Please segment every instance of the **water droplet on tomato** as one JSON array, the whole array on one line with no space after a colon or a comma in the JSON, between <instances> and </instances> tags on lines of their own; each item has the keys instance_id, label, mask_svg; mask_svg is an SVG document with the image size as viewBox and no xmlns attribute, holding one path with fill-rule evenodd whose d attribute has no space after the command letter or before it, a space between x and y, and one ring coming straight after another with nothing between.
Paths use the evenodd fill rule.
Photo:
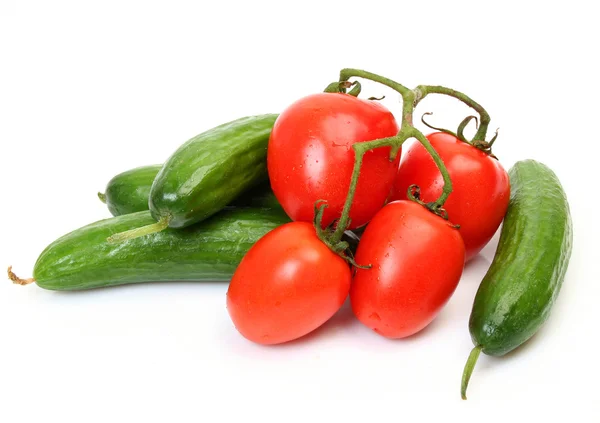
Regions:
<instances>
[{"instance_id":1,"label":"water droplet on tomato","mask_svg":"<svg viewBox=\"0 0 600 423\"><path fill-rule=\"evenodd\" d=\"M374 312L368 317L377 321L381 321L381 319L379 315L377 314L379 313Z\"/></svg>"}]
</instances>

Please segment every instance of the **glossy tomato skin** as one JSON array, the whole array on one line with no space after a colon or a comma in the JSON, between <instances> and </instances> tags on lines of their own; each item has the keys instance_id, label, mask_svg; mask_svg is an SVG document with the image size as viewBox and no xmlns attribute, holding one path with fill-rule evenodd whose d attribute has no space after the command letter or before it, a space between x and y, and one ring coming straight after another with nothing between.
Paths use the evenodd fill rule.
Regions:
<instances>
[{"instance_id":1,"label":"glossy tomato skin","mask_svg":"<svg viewBox=\"0 0 600 423\"><path fill-rule=\"evenodd\" d=\"M450 221L458 225L465 244L467 261L474 257L487 244L499 227L507 210L510 194L510 186L508 174L499 161L474 147L461 141L452 135L438 132L426 136L448 169L453 186L453 190L444 206L448 213ZM433 201L442 193L443 179L433 160L421 144L415 142L406 150L398 172L391 200L406 199L408 187L412 184L417 184L421 189L421 199L426 202Z\"/></svg>"},{"instance_id":2,"label":"glossy tomato skin","mask_svg":"<svg viewBox=\"0 0 600 423\"><path fill-rule=\"evenodd\" d=\"M431 322L447 302L455 290L463 271L465 251L463 241L457 230L446 221L415 202L404 200L389 203L376 215L366 228L360 241L355 259L360 265L371 264L371 269L358 269L353 279L350 295L353 312L361 322L386 338L403 338L419 332Z\"/></svg>"},{"instance_id":3,"label":"glossy tomato skin","mask_svg":"<svg viewBox=\"0 0 600 423\"><path fill-rule=\"evenodd\" d=\"M265 235L251 248L241 262L231 280L227 294L227 309L236 328L244 337L258 344L277 344L293 340L309 333L323 324L338 311L348 296L351 280L351 271L346 261L332 251L320 241L312 224L305 222L292 222L281 226Z\"/></svg>"},{"instance_id":4,"label":"glossy tomato skin","mask_svg":"<svg viewBox=\"0 0 600 423\"><path fill-rule=\"evenodd\" d=\"M314 217L314 203L319 200L326 200L328 205L324 215L323 224L327 225L340 216L347 195L355 159L355 155L352 146L355 142L367 141L396 135L399 129L396 121L391 112L377 102L360 99L347 94L319 93L302 98L291 105L276 120L269 141L267 162L271 186L279 202L292 220L312 222ZM351 229L365 225L384 204L392 189L400 158L400 152L394 161L389 160L390 148L381 148L365 154L354 200L350 213Z\"/></svg>"}]
</instances>

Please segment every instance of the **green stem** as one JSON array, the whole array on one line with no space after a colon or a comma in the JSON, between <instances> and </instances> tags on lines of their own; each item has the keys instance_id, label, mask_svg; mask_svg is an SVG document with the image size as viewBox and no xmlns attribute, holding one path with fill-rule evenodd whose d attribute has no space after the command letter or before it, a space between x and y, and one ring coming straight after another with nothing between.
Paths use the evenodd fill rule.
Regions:
<instances>
[{"instance_id":1,"label":"green stem","mask_svg":"<svg viewBox=\"0 0 600 423\"><path fill-rule=\"evenodd\" d=\"M402 94L409 92L410 90L406 87L392 80L370 72L362 70L350 68L345 68L340 71L340 82L348 81L352 77L358 77L378 82L389 87Z\"/></svg>"},{"instance_id":2,"label":"green stem","mask_svg":"<svg viewBox=\"0 0 600 423\"><path fill-rule=\"evenodd\" d=\"M337 81L330 84L325 88L324 93L346 93L357 98L361 91L361 84L357 81L350 83L347 81ZM349 87L351 91L347 92L347 90Z\"/></svg>"},{"instance_id":3,"label":"green stem","mask_svg":"<svg viewBox=\"0 0 600 423\"><path fill-rule=\"evenodd\" d=\"M442 193L433 204L434 209L441 208L453 190L451 178L447 169L442 160L427 138L419 131L413 128L412 127L411 136L416 138L423 146L431 156L442 175L444 182Z\"/></svg>"},{"instance_id":4,"label":"green stem","mask_svg":"<svg viewBox=\"0 0 600 423\"><path fill-rule=\"evenodd\" d=\"M349 224L349 213L353 200L364 155L364 149L360 148L356 148L356 146L361 144L354 144L355 156L355 161L348 193L344 205L340 219L337 224L335 231L331 238L333 242L340 241Z\"/></svg>"},{"instance_id":5,"label":"green stem","mask_svg":"<svg viewBox=\"0 0 600 423\"><path fill-rule=\"evenodd\" d=\"M106 204L106 195L102 193L98 192L98 197L100 200L101 201Z\"/></svg>"},{"instance_id":6,"label":"green stem","mask_svg":"<svg viewBox=\"0 0 600 423\"><path fill-rule=\"evenodd\" d=\"M469 356L464 369L462 377L461 386L461 397L464 401L467 399L466 394L467 389L470 378L476 364L482 348L481 346L475 346L472 350Z\"/></svg>"},{"instance_id":7,"label":"green stem","mask_svg":"<svg viewBox=\"0 0 600 423\"><path fill-rule=\"evenodd\" d=\"M440 213L440 209L452 191L452 185L449 174L443 162L424 135L418 130L412 126L412 118L415 105L418 103L416 95L422 96L427 93L427 86L423 86L425 91L411 90L392 80L373 73L357 69L347 68L340 71L340 83L346 82L353 77L358 77L378 82L391 88L400 93L403 99L403 112L400 132L395 136L369 141L354 144L355 160L349 188L342 212L335 231L329 241L334 244L340 241L350 222L349 216L359 177L363 159L365 153L374 149L384 147L390 147L390 160L393 161L397 155L403 143L409 138L414 137L420 142L430 154L442 174L444 181L444 187L441 195L436 201L427 205L430 210L439 215L446 216Z\"/></svg>"},{"instance_id":8,"label":"green stem","mask_svg":"<svg viewBox=\"0 0 600 423\"><path fill-rule=\"evenodd\" d=\"M340 241L349 223L349 215L356 189L363 159L365 153L376 148L388 146L394 146L398 145L398 134L397 136L385 138L364 142L354 144L353 147L355 154L355 161L352 174L348 193L344 205L341 216L338 222L334 233L331 238L334 243Z\"/></svg>"},{"instance_id":9,"label":"green stem","mask_svg":"<svg viewBox=\"0 0 600 423\"><path fill-rule=\"evenodd\" d=\"M165 230L168 227L171 220L171 216L164 216L158 221L156 223L115 234L107 238L107 242L112 243L116 243L125 241Z\"/></svg>"},{"instance_id":10,"label":"green stem","mask_svg":"<svg viewBox=\"0 0 600 423\"><path fill-rule=\"evenodd\" d=\"M349 78L358 77L380 83L400 93L403 98L403 112L402 125L403 127L405 122L412 126L412 113L414 101L414 94L412 90L395 81L367 71L350 68L340 70L340 82L348 81Z\"/></svg>"},{"instance_id":11,"label":"green stem","mask_svg":"<svg viewBox=\"0 0 600 423\"><path fill-rule=\"evenodd\" d=\"M465 94L455 90L441 86L420 85L414 89L415 97L414 107L429 94L441 94L453 97L463 102L463 103L477 111L480 117L480 125L478 130L474 137L474 140L485 140L485 138L491 118L485 109L478 103Z\"/></svg>"}]
</instances>

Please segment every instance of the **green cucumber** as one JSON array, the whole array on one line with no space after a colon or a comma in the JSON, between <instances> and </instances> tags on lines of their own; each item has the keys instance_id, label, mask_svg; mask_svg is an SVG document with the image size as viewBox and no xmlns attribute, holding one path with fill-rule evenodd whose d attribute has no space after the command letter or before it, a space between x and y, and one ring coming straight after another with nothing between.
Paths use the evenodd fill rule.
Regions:
<instances>
[{"instance_id":1,"label":"green cucumber","mask_svg":"<svg viewBox=\"0 0 600 423\"><path fill-rule=\"evenodd\" d=\"M132 169L121 173L113 177L108 184L104 194L98 192L98 197L107 205L109 210L113 216L117 216L142 211L149 210L148 201L150 191L152 184L162 165L152 165ZM270 187L270 183L266 182L254 187L243 193L232 201L228 206L243 207L266 208L273 208L282 209Z\"/></svg>"},{"instance_id":2,"label":"green cucumber","mask_svg":"<svg viewBox=\"0 0 600 423\"><path fill-rule=\"evenodd\" d=\"M123 172L113 177L108 183L104 193L98 193L98 197L106 204L111 214L117 216L147 210L149 210L148 201L152 184L162 165L151 165L136 168Z\"/></svg>"},{"instance_id":3,"label":"green cucumber","mask_svg":"<svg viewBox=\"0 0 600 423\"><path fill-rule=\"evenodd\" d=\"M471 353L464 370L461 386L461 396L465 400L468 382L480 352L493 356L502 356L523 344L538 331L548 318L562 285L571 254L573 237L570 210L564 190L555 173L543 164L532 160L524 160L516 163L510 170L511 196L495 257L477 292L469 321L469 330L475 347Z\"/></svg>"},{"instance_id":4,"label":"green cucumber","mask_svg":"<svg viewBox=\"0 0 600 423\"><path fill-rule=\"evenodd\" d=\"M139 212L106 219L76 230L54 241L39 256L34 267L34 277L30 279L20 279L9 269L9 278L16 283L24 285L35 281L39 287L50 290L79 290L150 281L224 281L230 279L240 261L253 244L269 231L290 221L282 210L263 208L232 208L224 210L201 223L179 230L169 229L140 238L130 239L118 244L107 243L106 238L113 234L151 223L153 219L148 211Z\"/></svg>"},{"instance_id":5,"label":"green cucumber","mask_svg":"<svg viewBox=\"0 0 600 423\"><path fill-rule=\"evenodd\" d=\"M266 157L269 137L277 115L268 114L242 118L219 126L203 133L187 141L166 161L156 177L151 188L149 202L149 209L156 223L111 237L109 241L120 241L169 228L182 228L201 221L221 210L246 190L268 180Z\"/></svg>"}]
</instances>

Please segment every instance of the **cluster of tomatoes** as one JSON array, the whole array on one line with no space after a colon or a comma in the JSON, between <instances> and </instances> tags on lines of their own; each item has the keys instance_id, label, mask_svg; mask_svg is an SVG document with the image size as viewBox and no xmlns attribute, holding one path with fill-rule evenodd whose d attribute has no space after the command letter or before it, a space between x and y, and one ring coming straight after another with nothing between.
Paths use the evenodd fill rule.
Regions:
<instances>
[{"instance_id":1,"label":"cluster of tomatoes","mask_svg":"<svg viewBox=\"0 0 600 423\"><path fill-rule=\"evenodd\" d=\"M231 281L227 294L227 309L236 328L246 338L259 344L276 344L294 340L316 329L334 315L349 295L353 312L360 321L377 333L388 338L402 338L420 331L432 321L452 295L461 277L465 262L474 257L489 241L497 230L508 207L510 189L508 175L498 160L487 152L448 133L436 132L426 136L448 170L453 189L444 205L448 220L430 210L425 203L434 201L441 194L444 182L440 171L426 149L418 142L394 155L389 147L376 148L364 154L345 229L363 231L353 260L350 252L339 250L331 239L323 236L340 220L349 191L356 158L354 144L398 135L399 126L392 113L376 101L360 99L346 93L319 93L300 99L287 108L276 121L269 141L267 162L271 186L282 207L293 221L270 232L257 242L242 260ZM408 195L415 183L419 188L419 201ZM315 220L315 210L320 201L323 205L319 218Z\"/></svg>"}]
</instances>

